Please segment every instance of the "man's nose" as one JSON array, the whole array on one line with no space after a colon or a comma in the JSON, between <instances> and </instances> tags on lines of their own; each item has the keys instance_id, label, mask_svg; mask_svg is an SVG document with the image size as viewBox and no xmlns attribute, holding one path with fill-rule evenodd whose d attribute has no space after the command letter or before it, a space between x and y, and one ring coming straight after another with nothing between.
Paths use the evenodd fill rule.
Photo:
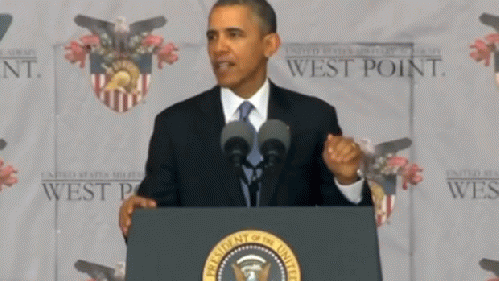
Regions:
<instances>
[{"instance_id":1,"label":"man's nose","mask_svg":"<svg viewBox=\"0 0 499 281\"><path fill-rule=\"evenodd\" d=\"M223 36L221 36L216 40L215 45L215 51L219 53L223 53L228 51L228 39Z\"/></svg>"}]
</instances>

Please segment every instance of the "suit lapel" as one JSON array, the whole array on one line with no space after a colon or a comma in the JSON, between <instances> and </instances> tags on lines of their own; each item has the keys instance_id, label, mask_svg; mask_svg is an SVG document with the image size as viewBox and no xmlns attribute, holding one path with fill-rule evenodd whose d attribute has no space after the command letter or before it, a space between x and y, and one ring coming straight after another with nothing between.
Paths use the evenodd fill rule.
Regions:
<instances>
[{"instance_id":1,"label":"suit lapel","mask_svg":"<svg viewBox=\"0 0 499 281\"><path fill-rule=\"evenodd\" d=\"M215 148L213 155L206 155L206 157L210 157L214 162L212 167L223 167L220 169L215 169L210 176L220 179L221 188L222 188L236 206L244 206L246 205L243 192L241 190L239 181L232 170L229 161L223 156L223 152L220 143L220 138L222 130L225 125L225 117L222 109L220 88L217 86L212 89L205 95L203 99L200 99L199 106L204 113L205 114L206 122L199 122L198 130L206 136L207 146ZM204 125L209 123L209 126Z\"/></svg>"},{"instance_id":2,"label":"suit lapel","mask_svg":"<svg viewBox=\"0 0 499 281\"><path fill-rule=\"evenodd\" d=\"M290 108L289 102L286 98L282 93L281 89L274 84L270 81L268 112L268 119L277 119L282 121L292 128L293 126L293 116L286 110ZM260 206L268 206L268 205L274 194L278 185L279 177L281 171L277 172L272 176L267 175L263 178L261 194L260 199ZM291 142L291 147L293 144Z\"/></svg>"}]
</instances>

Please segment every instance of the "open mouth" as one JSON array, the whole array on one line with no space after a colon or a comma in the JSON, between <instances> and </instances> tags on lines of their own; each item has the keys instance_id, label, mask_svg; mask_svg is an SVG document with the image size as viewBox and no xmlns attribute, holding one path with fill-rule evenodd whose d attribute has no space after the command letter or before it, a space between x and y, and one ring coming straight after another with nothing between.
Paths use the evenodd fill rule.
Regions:
<instances>
[{"instance_id":1,"label":"open mouth","mask_svg":"<svg viewBox=\"0 0 499 281\"><path fill-rule=\"evenodd\" d=\"M235 63L226 61L222 61L220 62L216 62L215 65L215 69L219 71L226 71L230 69L230 67L236 66L235 65Z\"/></svg>"}]
</instances>

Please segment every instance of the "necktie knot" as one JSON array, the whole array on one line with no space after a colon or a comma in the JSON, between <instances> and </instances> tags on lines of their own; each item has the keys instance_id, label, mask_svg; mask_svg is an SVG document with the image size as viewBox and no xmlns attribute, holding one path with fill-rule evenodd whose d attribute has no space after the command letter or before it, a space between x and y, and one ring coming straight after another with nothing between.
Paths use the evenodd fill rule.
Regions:
<instances>
[{"instance_id":1,"label":"necktie knot","mask_svg":"<svg viewBox=\"0 0 499 281\"><path fill-rule=\"evenodd\" d=\"M241 121L248 122L248 118L250 113L254 108L253 104L252 103L248 101L244 101L239 107L239 120Z\"/></svg>"}]
</instances>

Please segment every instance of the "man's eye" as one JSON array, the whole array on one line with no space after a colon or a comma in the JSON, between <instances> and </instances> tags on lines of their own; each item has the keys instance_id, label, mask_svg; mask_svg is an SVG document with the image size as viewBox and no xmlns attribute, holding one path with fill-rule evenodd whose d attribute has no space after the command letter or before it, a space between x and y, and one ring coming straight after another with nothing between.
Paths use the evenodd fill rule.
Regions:
<instances>
[{"instance_id":1,"label":"man's eye","mask_svg":"<svg viewBox=\"0 0 499 281\"><path fill-rule=\"evenodd\" d=\"M206 36L208 41L213 41L215 38L216 37L212 34L207 34L207 36Z\"/></svg>"},{"instance_id":2,"label":"man's eye","mask_svg":"<svg viewBox=\"0 0 499 281\"><path fill-rule=\"evenodd\" d=\"M236 31L232 31L234 32L230 32L229 35L231 38L240 37L240 33Z\"/></svg>"}]
</instances>

